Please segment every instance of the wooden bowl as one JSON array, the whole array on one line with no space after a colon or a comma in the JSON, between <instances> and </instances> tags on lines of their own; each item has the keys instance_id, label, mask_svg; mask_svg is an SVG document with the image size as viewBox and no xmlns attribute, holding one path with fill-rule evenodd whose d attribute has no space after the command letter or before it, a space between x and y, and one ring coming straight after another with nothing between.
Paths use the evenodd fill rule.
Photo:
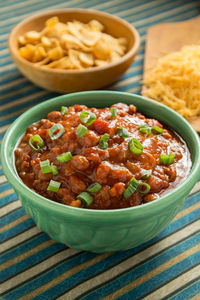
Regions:
<instances>
[{"instance_id":1,"label":"wooden bowl","mask_svg":"<svg viewBox=\"0 0 200 300\"><path fill-rule=\"evenodd\" d=\"M9 36L9 49L13 59L21 72L31 81L37 85L51 91L64 92L73 92L78 91L98 89L110 84L119 78L127 69L133 61L139 48L140 40L139 34L135 28L125 21L115 16L106 13L93 10L77 9L65 9L59 10L50 11L38 14L26 19L13 28ZM117 61L101 67L92 67L87 69L79 70L45 69L30 62L21 57L18 52L18 37L31 30L41 31L45 25L45 21L54 16L58 16L61 22L76 20L86 23L93 19L100 21L105 27L105 32L115 37L125 37L128 41L128 50L126 54Z\"/></svg>"}]
</instances>

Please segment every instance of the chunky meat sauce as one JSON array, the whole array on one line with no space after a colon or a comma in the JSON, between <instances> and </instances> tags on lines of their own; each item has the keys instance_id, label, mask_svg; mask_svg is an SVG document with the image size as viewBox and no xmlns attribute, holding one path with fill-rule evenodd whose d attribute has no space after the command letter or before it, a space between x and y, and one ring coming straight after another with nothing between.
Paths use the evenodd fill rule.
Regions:
<instances>
[{"instance_id":1,"label":"chunky meat sauce","mask_svg":"<svg viewBox=\"0 0 200 300\"><path fill-rule=\"evenodd\" d=\"M86 207L92 209L117 209L140 205L154 200L175 187L186 177L189 172L191 165L190 155L185 143L179 137L156 120L148 118L137 112L135 106L119 103L103 109L89 108L83 105L76 105L68 107L68 111L65 115L59 111L50 112L45 119L31 125L26 131L15 152L16 168L21 179L26 185L41 195L57 202L76 207ZM57 139L52 139L49 133L51 128L58 123L65 127L63 132ZM30 145L30 138L38 134L43 141L43 146L36 152ZM95 115L96 119L89 123L82 122L80 118L81 112L89 112ZM53 164L57 169L56 174L51 171L44 173L41 166L41 161L47 161L49 165ZM60 162L57 157L63 153L70 153L71 157L68 157L68 161ZM57 182L59 186L56 192L48 188L51 180ZM76 131L80 123L85 127L84 136L80 137ZM88 188L92 183L99 184L96 192L88 192ZM85 203L79 195L84 192L89 196L90 201ZM120 136L119 127L127 130L124 136ZM107 140L101 144L100 140L107 133ZM134 138L134 147L131 151L130 141ZM131 190L131 181L134 177L133 187ZM115 115L111 109L115 107ZM59 127L57 130L55 134L59 133ZM158 126L160 130L155 130Z\"/></svg>"}]
</instances>

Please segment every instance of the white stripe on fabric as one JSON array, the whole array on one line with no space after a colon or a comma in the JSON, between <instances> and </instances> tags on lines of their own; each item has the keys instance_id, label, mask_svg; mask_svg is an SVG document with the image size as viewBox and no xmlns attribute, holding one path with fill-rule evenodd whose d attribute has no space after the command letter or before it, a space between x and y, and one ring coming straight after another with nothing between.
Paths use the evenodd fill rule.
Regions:
<instances>
[{"instance_id":1,"label":"white stripe on fabric","mask_svg":"<svg viewBox=\"0 0 200 300\"><path fill-rule=\"evenodd\" d=\"M7 182L7 180L5 176L3 175L1 176L0 177L0 184L2 184L6 182ZM0 127L0 129L1 129L1 128Z\"/></svg>"},{"instance_id":2,"label":"white stripe on fabric","mask_svg":"<svg viewBox=\"0 0 200 300\"><path fill-rule=\"evenodd\" d=\"M36 234L40 233L42 231L36 226L33 227L18 235L6 241L1 244L1 250L2 252L10 249L11 247L16 246L20 243L25 241Z\"/></svg>"},{"instance_id":3,"label":"white stripe on fabric","mask_svg":"<svg viewBox=\"0 0 200 300\"><path fill-rule=\"evenodd\" d=\"M21 203L20 200L15 200L17 201L14 201L6 205L6 207L4 207L0 208L0 217L2 217L7 214L12 212L14 210L21 207Z\"/></svg>"},{"instance_id":4,"label":"white stripe on fabric","mask_svg":"<svg viewBox=\"0 0 200 300\"><path fill-rule=\"evenodd\" d=\"M95 276L71 290L67 293L56 299L63 300L67 298L72 299L81 295L91 289L103 283L105 283L109 280L118 275L123 271L129 270L130 266L133 267L139 263L140 263L149 257L158 253L168 247L177 244L181 240L194 233L198 230L200 225L200 221L196 221L196 222L192 224L162 240L133 256L115 266L99 275Z\"/></svg>"},{"instance_id":5,"label":"white stripe on fabric","mask_svg":"<svg viewBox=\"0 0 200 300\"><path fill-rule=\"evenodd\" d=\"M75 254L80 252L80 251L69 248L70 249L66 249L56 254L51 256L51 257L40 263L13 277L14 278L9 279L1 285L1 293L3 293L10 289L11 288L16 287L20 284L24 282L26 280L30 279L34 276L35 276L41 272L60 262L65 259L66 259Z\"/></svg>"},{"instance_id":6,"label":"white stripe on fabric","mask_svg":"<svg viewBox=\"0 0 200 300\"><path fill-rule=\"evenodd\" d=\"M143 300L161 299L168 296L170 293L174 292L185 285L189 282L198 278L200 273L200 266L198 265L187 272L166 284L162 287L158 289L154 292L143 298Z\"/></svg>"},{"instance_id":7,"label":"white stripe on fabric","mask_svg":"<svg viewBox=\"0 0 200 300\"><path fill-rule=\"evenodd\" d=\"M67 1L66 3L62 3L55 5L51 5L47 8L40 8L34 9L34 13L32 12L26 13L22 15L14 17L11 18L12 22L17 21L19 21L20 23L21 20L26 18L32 15L37 13L38 12L42 13L43 12L49 11L55 9L63 9L68 7L71 5L75 6L75 3L78 3L80 8L85 6L83 1L82 5L79 0L73 0L71 1ZM93 5L94 1L92 0L85 3L87 7L91 2L91 8L95 9L95 5ZM0 21L0 25L8 25L8 20L6 19L7 20ZM103 2L101 6L103 9L103 7L108 5L108 2ZM118 0L116 2L118 3L122 1ZM94 2L98 2L98 0L97 1ZM71 7L69 8L74 8L72 7ZM115 3L115 0L113 0L114 1Z\"/></svg>"},{"instance_id":8,"label":"white stripe on fabric","mask_svg":"<svg viewBox=\"0 0 200 300\"><path fill-rule=\"evenodd\" d=\"M162 13L157 15L158 18L165 17L171 14L171 13L175 13L180 12L186 9L191 7L195 5L192 3L190 4L186 4L177 8L169 10L169 11ZM149 17L145 19L145 23L144 20L139 20L132 23L131 24L135 26L137 26L148 22L153 20L154 21L156 20L155 15L150 17ZM12 22L14 20L19 21L23 18L30 16L33 13L27 13L29 14L24 14L23 16L12 18ZM66 5L62 4L59 4L55 6L51 6L50 9L44 9L40 10L40 12L49 10L53 8L61 8ZM3 39L8 37L8 34L5 34L0 36L0 40L4 40ZM7 24L7 20L5 20L4 23ZM91 8L93 8L96 6L92 5ZM0 22L0 25L2 25L2 22ZM129 9L126 11L129 12ZM117 13L116 14L117 16Z\"/></svg>"}]
</instances>

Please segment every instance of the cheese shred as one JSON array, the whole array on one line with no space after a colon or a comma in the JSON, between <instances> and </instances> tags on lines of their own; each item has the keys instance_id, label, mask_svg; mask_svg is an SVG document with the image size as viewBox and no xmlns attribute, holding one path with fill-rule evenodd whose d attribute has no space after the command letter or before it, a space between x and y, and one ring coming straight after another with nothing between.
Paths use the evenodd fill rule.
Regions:
<instances>
[{"instance_id":1,"label":"cheese shred","mask_svg":"<svg viewBox=\"0 0 200 300\"><path fill-rule=\"evenodd\" d=\"M157 62L155 66L147 71L144 80L144 85L145 89L143 95L162 103L170 107L186 118L189 119L200 114L200 45L191 45L187 46L184 46L180 51L171 53L160 58Z\"/></svg>"}]
</instances>

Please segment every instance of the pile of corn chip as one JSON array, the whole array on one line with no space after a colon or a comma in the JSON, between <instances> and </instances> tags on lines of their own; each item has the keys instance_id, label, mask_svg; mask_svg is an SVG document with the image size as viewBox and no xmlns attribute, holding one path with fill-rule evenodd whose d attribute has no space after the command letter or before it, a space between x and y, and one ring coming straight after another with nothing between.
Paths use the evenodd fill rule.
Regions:
<instances>
[{"instance_id":1,"label":"pile of corn chip","mask_svg":"<svg viewBox=\"0 0 200 300\"><path fill-rule=\"evenodd\" d=\"M45 28L41 32L34 31L30 31L19 37L19 54L25 59L33 63L46 68L73 69L82 69L90 67L101 66L115 61L121 58L127 52L127 39L122 37L120 38L115 38L104 32L104 27L98 20L92 20L86 24L75 20L71 22L64 23L59 21L58 17L55 16L47 20L45 24Z\"/></svg>"}]
</instances>

